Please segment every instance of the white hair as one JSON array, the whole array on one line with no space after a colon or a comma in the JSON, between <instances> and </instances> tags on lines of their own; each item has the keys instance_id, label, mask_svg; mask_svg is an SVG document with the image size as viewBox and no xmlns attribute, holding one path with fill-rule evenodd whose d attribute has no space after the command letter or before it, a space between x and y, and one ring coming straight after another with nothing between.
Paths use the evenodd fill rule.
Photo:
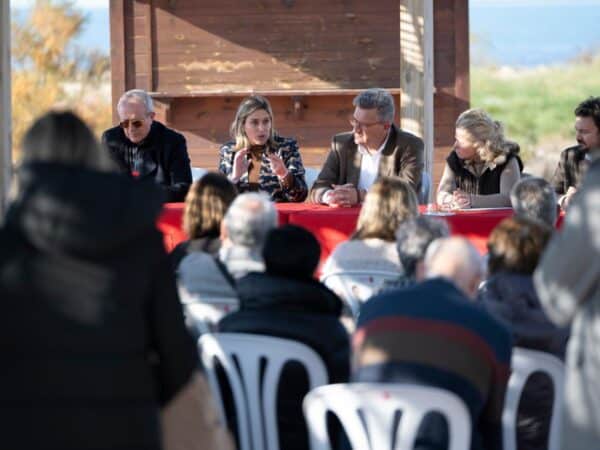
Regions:
<instances>
[{"instance_id":1,"label":"white hair","mask_svg":"<svg viewBox=\"0 0 600 450\"><path fill-rule=\"evenodd\" d=\"M152 98L147 92L141 89L133 89L124 93L120 98L117 105L117 111L120 111L124 103L133 102L140 103L144 105L147 113L154 112L154 106Z\"/></svg>"},{"instance_id":2,"label":"white hair","mask_svg":"<svg viewBox=\"0 0 600 450\"><path fill-rule=\"evenodd\" d=\"M238 245L256 249L262 248L269 231L277 226L277 211L274 204L266 194L251 192L239 195L232 203L228 209L223 220L229 238L234 245Z\"/></svg>"}]
</instances>

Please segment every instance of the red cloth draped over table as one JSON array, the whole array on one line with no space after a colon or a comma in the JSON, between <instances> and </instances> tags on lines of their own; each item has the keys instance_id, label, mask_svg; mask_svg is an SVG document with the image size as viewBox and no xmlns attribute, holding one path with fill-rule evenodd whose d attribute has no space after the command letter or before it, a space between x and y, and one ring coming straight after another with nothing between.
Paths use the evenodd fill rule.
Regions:
<instances>
[{"instance_id":1,"label":"red cloth draped over table","mask_svg":"<svg viewBox=\"0 0 600 450\"><path fill-rule=\"evenodd\" d=\"M345 240L351 235L355 228L360 208L331 208L326 206L302 203L278 203L279 225L289 223L301 226L313 232L321 245L321 263L325 260L333 250L337 244ZM481 253L487 252L486 243L489 235L498 222L507 217L511 216L514 212L509 208L496 209L470 210L454 212L440 217L448 222L452 234L464 236L471 240ZM166 247L168 251L187 237L181 228L182 223L183 203L172 203L165 205L157 225L164 235ZM424 213L424 207L420 210Z\"/></svg>"}]
</instances>

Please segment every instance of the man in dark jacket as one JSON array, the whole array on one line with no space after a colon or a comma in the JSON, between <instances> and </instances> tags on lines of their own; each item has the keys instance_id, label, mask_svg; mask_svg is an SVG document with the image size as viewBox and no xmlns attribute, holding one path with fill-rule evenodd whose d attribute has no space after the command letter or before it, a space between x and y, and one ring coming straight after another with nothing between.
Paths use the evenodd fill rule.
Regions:
<instances>
[{"instance_id":1,"label":"man in dark jacket","mask_svg":"<svg viewBox=\"0 0 600 450\"><path fill-rule=\"evenodd\" d=\"M575 111L575 126L576 138L578 145L568 148L562 151L552 182L553 186L558 197L558 202L562 209L566 209L580 185L592 159L591 152L595 150L600 150L600 97L591 97L578 105Z\"/></svg>"},{"instance_id":2,"label":"man in dark jacket","mask_svg":"<svg viewBox=\"0 0 600 450\"><path fill-rule=\"evenodd\" d=\"M341 300L331 291L312 277L319 260L320 247L313 235L305 229L291 225L271 230L267 238L263 251L266 273L253 272L238 280L237 287L240 300L240 309L219 321L219 331L262 334L299 341L315 350L323 359L331 383L348 381L350 361L349 336L339 320L342 308ZM301 407L303 398L308 388L308 382L304 370L295 363L288 363L282 374L283 381L279 387L278 403L278 427L280 439L280 448L308 450L308 440Z\"/></svg>"},{"instance_id":3,"label":"man in dark jacket","mask_svg":"<svg viewBox=\"0 0 600 450\"><path fill-rule=\"evenodd\" d=\"M192 182L190 162L184 136L154 120L153 99L143 90L135 89L126 92L119 100L117 110L120 121L119 125L104 132L102 140L123 172L140 179L153 179L162 187L167 202L182 202Z\"/></svg>"}]
</instances>

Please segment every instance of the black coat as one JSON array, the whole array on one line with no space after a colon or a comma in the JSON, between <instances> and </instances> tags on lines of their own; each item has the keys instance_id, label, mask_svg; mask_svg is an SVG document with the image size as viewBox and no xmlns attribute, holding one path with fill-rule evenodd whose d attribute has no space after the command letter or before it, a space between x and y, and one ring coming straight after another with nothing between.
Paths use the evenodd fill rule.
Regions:
<instances>
[{"instance_id":1,"label":"black coat","mask_svg":"<svg viewBox=\"0 0 600 450\"><path fill-rule=\"evenodd\" d=\"M122 128L118 126L105 131L101 139L122 171L130 175L137 171L140 179L150 178L156 181L162 188L167 202L183 202L192 181L190 161L184 136L158 122L154 121L147 137L139 144L132 143L126 136Z\"/></svg>"},{"instance_id":2,"label":"black coat","mask_svg":"<svg viewBox=\"0 0 600 450\"><path fill-rule=\"evenodd\" d=\"M479 300L484 308L507 325L511 332L515 346L551 353L563 360L569 333L569 328L560 328L553 324L546 315L537 296L531 276L505 272L500 272L490 277L484 284L479 293ZM551 381L546 374L534 373L526 383L518 409L517 426L517 438L519 450L534 450L547 448L554 392Z\"/></svg>"},{"instance_id":3,"label":"black coat","mask_svg":"<svg viewBox=\"0 0 600 450\"><path fill-rule=\"evenodd\" d=\"M35 449L44 448L78 449L95 448L125 448L160 449L159 407L166 404L189 379L197 364L195 346L186 331L173 277L160 235L154 225L161 208L161 196L153 183L135 182L118 174L103 173L53 164L36 163L23 167L19 174L20 194L9 208L4 226L0 230L0 345L3 362L0 372L0 419L3 448Z\"/></svg>"},{"instance_id":4,"label":"black coat","mask_svg":"<svg viewBox=\"0 0 600 450\"><path fill-rule=\"evenodd\" d=\"M317 352L323 360L327 369L330 383L348 382L350 367L350 350L348 333L339 320L342 308L341 300L331 291L315 280L301 280L279 277L263 273L251 273L238 280L237 287L240 300L240 309L224 317L219 323L219 331L261 334L294 340L305 344ZM278 398L278 414L281 448L290 449L307 449L308 445L301 405L308 383L303 371L296 367L290 367L288 371L284 370Z\"/></svg>"}]
</instances>

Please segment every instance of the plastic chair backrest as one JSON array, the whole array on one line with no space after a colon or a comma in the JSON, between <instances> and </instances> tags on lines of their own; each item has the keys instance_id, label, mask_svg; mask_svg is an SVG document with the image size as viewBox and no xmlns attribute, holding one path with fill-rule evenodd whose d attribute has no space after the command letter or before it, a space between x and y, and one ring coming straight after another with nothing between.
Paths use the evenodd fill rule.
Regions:
<instances>
[{"instance_id":1,"label":"plastic chair backrest","mask_svg":"<svg viewBox=\"0 0 600 450\"><path fill-rule=\"evenodd\" d=\"M327 412L330 411L338 417L349 439L352 448L364 450L412 450L420 423L427 412L440 412L445 416L449 427L449 450L469 450L471 438L471 421L468 410L461 399L451 392L439 388L406 384L370 383L349 383L323 386L310 391L305 398L303 406L309 429L309 433L312 450L330 450L327 428ZM399 411L401 415L398 421Z\"/></svg>"},{"instance_id":2,"label":"plastic chair backrest","mask_svg":"<svg viewBox=\"0 0 600 450\"><path fill-rule=\"evenodd\" d=\"M386 280L395 280L400 276L400 272L365 270L349 270L347 271L337 271L324 274L321 278L322 283L337 294L348 306L355 318L357 319L361 303L378 293Z\"/></svg>"},{"instance_id":3,"label":"plastic chair backrest","mask_svg":"<svg viewBox=\"0 0 600 450\"><path fill-rule=\"evenodd\" d=\"M308 373L309 389L326 384L328 380L327 371L319 355L309 347L299 342L274 337L239 333L217 333L202 335L199 340L200 354L215 398L222 400L215 369L215 359L221 364L227 376L233 395L237 419L240 450L279 450L276 399L277 387L283 365L289 361L298 361L304 365ZM218 401L222 416L225 421L222 401ZM263 372L261 372L263 360L266 364Z\"/></svg>"},{"instance_id":4,"label":"plastic chair backrest","mask_svg":"<svg viewBox=\"0 0 600 450\"><path fill-rule=\"evenodd\" d=\"M228 314L239 309L239 303L228 300L220 302L218 301L213 301L209 303L184 303L183 305L185 313L194 324L199 334L201 334L215 331L219 320Z\"/></svg>"},{"instance_id":5,"label":"plastic chair backrest","mask_svg":"<svg viewBox=\"0 0 600 450\"><path fill-rule=\"evenodd\" d=\"M503 425L503 438L504 450L516 450L517 446L516 433L516 424L519 401L527 380L530 375L538 371L548 374L552 381L554 390L554 395L548 443L548 450L559 450L561 443L561 427L564 393L564 363L554 355L544 352L515 347L512 354L511 367L512 371L508 383L502 419Z\"/></svg>"},{"instance_id":6,"label":"plastic chair backrest","mask_svg":"<svg viewBox=\"0 0 600 450\"><path fill-rule=\"evenodd\" d=\"M203 168L196 167L192 167L191 169L193 182L198 180L208 172L208 170Z\"/></svg>"},{"instance_id":7,"label":"plastic chair backrest","mask_svg":"<svg viewBox=\"0 0 600 450\"><path fill-rule=\"evenodd\" d=\"M319 173L320 173L320 169L313 168L309 167L304 167L305 173L305 179L308 189L310 190L312 186L318 177Z\"/></svg>"},{"instance_id":8,"label":"plastic chair backrest","mask_svg":"<svg viewBox=\"0 0 600 450\"><path fill-rule=\"evenodd\" d=\"M419 204L425 204L429 203L430 192L431 188L431 177L429 173L423 170L422 174L420 192L418 192Z\"/></svg>"}]
</instances>

